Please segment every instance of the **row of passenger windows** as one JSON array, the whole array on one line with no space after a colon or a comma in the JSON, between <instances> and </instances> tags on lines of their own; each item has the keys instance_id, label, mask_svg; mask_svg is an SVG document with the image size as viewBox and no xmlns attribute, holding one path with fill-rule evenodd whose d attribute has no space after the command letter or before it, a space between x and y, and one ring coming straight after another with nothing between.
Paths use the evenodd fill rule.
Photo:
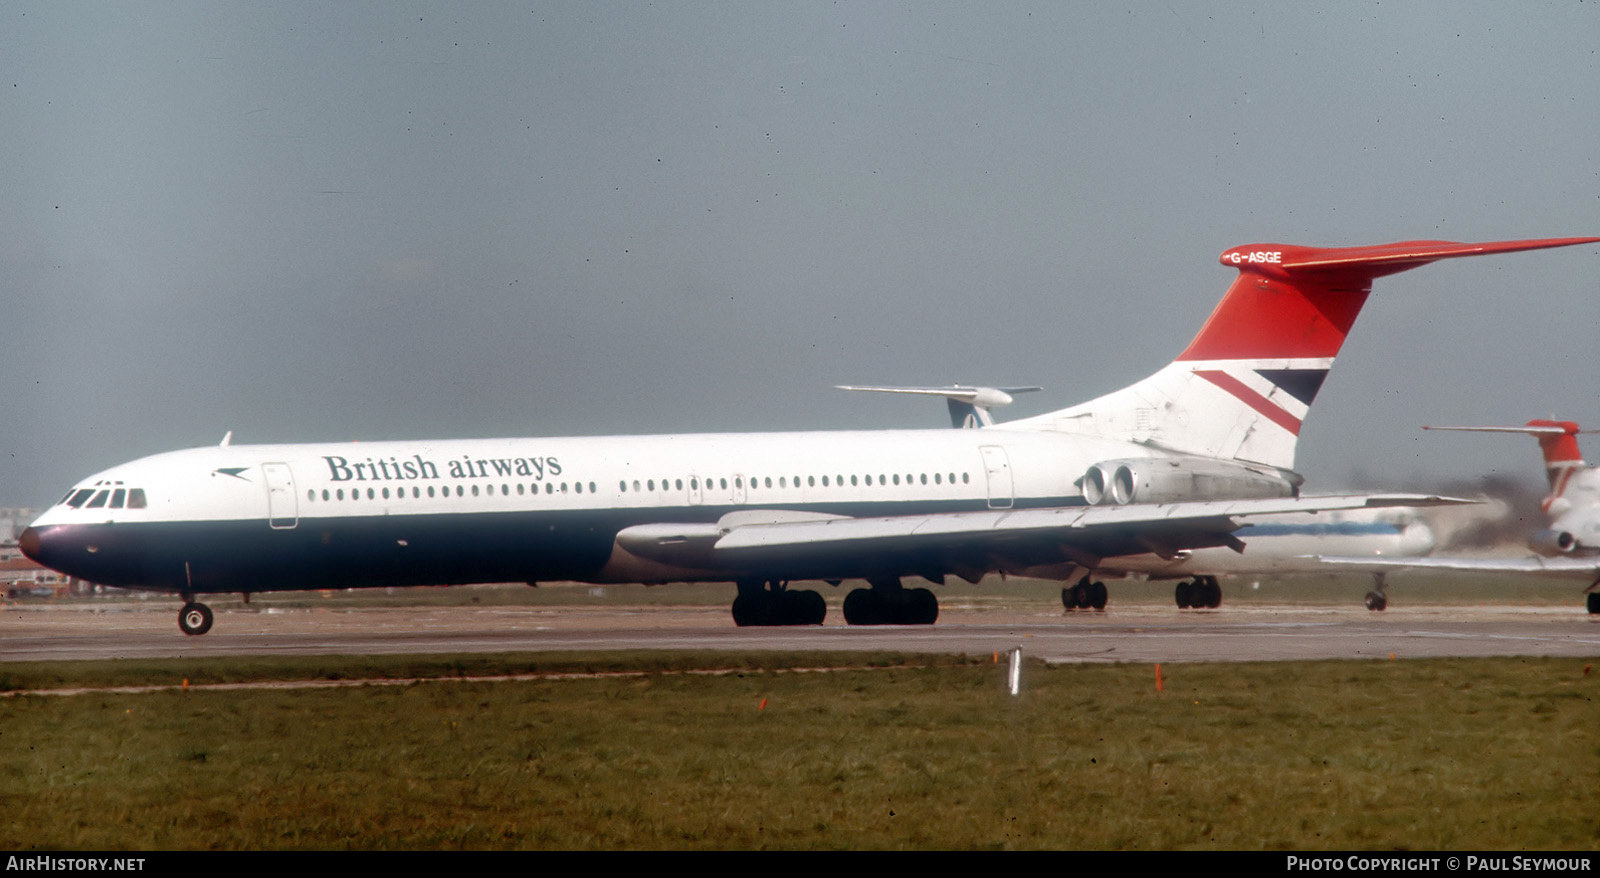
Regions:
<instances>
[{"instance_id":1,"label":"row of passenger windows","mask_svg":"<svg viewBox=\"0 0 1600 878\"><path fill-rule=\"evenodd\" d=\"M481 486L475 484L468 487L457 484L453 486L411 486L409 496L414 499L442 497L491 496L495 495L495 485ZM543 483L543 494L563 493L597 493L597 487L594 482L554 483ZM386 486L381 488L365 488L364 499L406 499L408 495L405 486L392 489ZM325 488L320 491L320 499L324 501L342 501L347 499L347 493L344 488L330 490ZM539 484L527 485L520 483L515 486L515 494L521 495L542 493ZM353 488L348 491L348 500L363 500L363 489ZM499 486L501 496L508 496L513 492L510 484L503 484ZM319 495L315 488L306 491L307 501L316 501Z\"/></svg>"},{"instance_id":2,"label":"row of passenger windows","mask_svg":"<svg viewBox=\"0 0 1600 878\"><path fill-rule=\"evenodd\" d=\"M59 502L72 508L146 508L147 502L144 489L102 488L91 487L70 492ZM410 497L414 499L444 497L454 497L494 495L494 486L458 486L410 486ZM897 474L850 475L847 480L851 486L930 484L930 474ZM598 492L595 482L547 483L542 484L542 494ZM348 491L341 489L321 489L320 500L327 501L362 500L363 489L353 487ZM364 488L365 499L406 499L407 487L385 488ZM690 490L729 489L728 478L708 478L690 477L687 482ZM844 475L804 477L805 487L843 486L847 479ZM657 491L658 481L650 480L619 481L619 492ZM749 477L749 489L773 488L775 484L772 477ZM683 491L685 479L660 479L659 490ZM933 473L931 484L955 484L958 476L954 473ZM526 485L518 482L514 491L519 496L541 493L541 484ZM745 477L736 475L731 483L735 489L746 489ZM776 478L776 488L788 488L791 484L790 476ZM310 488L306 493L307 501L319 500L319 491ZM508 483L499 486L501 496L510 496L513 489ZM802 484L802 476L792 476L792 485L799 488ZM962 473L959 478L962 484L970 483L970 474Z\"/></svg>"},{"instance_id":3,"label":"row of passenger windows","mask_svg":"<svg viewBox=\"0 0 1600 878\"><path fill-rule=\"evenodd\" d=\"M930 484L930 474L902 474L839 475L829 476L805 476L805 487L815 487L820 483L821 487L844 486L847 478L850 486L895 485ZM619 481L619 490L625 492L657 491L656 480ZM774 477L749 477L747 486L752 489L775 487ZM934 473L931 477L931 484L955 484L958 476L954 473ZM728 478L704 479L704 488L708 490L716 488L728 489L730 484ZM684 479L660 480L660 490L683 490ZM776 479L776 488L788 488L791 484L790 476L781 476ZM747 480L741 476L735 476L732 483L735 489L745 489ZM701 490L701 480L692 476L688 482L690 490ZM802 476L792 476L792 485L797 488L802 486ZM964 485L970 482L970 475L962 472L960 479Z\"/></svg>"},{"instance_id":4,"label":"row of passenger windows","mask_svg":"<svg viewBox=\"0 0 1600 878\"><path fill-rule=\"evenodd\" d=\"M847 482L852 486L934 484L956 484L958 476L954 473L904 474L812 476L804 477L804 487L843 487ZM321 489L307 489L307 501L336 501L368 499L407 499L406 486L393 488L385 487ZM410 499L444 497L495 496L495 485L410 486ZM546 483L538 484L515 484L514 493L519 496L562 493L593 494L598 490L594 482ZM731 483L734 489L785 488L802 486L802 476L760 477L735 476ZM686 483L682 477L676 479L619 481L619 491L625 493L663 490L683 491ZM730 479L689 477L687 487L692 491L730 488ZM509 496L514 492L511 484L500 484L500 496ZM961 484L970 484L970 473L960 473L959 478ZM143 492L138 490L139 506L143 507Z\"/></svg>"}]
</instances>

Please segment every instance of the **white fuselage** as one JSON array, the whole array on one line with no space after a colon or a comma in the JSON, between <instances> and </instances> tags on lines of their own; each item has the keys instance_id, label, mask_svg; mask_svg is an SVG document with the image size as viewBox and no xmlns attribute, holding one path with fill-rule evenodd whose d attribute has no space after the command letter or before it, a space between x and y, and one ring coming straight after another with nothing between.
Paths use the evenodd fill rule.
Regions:
<instances>
[{"instance_id":1,"label":"white fuselage","mask_svg":"<svg viewBox=\"0 0 1600 878\"><path fill-rule=\"evenodd\" d=\"M1092 437L991 428L965 430L719 434L212 446L159 454L108 469L85 480L33 524L41 561L79 578L114 585L188 592L505 581L726 581L770 572L643 560L615 547L617 532L636 525L716 521L733 512L861 516L1073 505L1082 502L1076 482L1097 460L1152 457L1149 447ZM825 578L863 575L863 570L797 570Z\"/></svg>"}]
</instances>

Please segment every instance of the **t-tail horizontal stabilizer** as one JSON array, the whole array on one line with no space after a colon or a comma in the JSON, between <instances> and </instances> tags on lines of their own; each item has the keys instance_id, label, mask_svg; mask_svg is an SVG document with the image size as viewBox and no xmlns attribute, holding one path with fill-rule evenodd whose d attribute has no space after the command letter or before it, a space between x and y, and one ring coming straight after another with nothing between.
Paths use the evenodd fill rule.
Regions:
<instances>
[{"instance_id":1,"label":"t-tail horizontal stabilizer","mask_svg":"<svg viewBox=\"0 0 1600 878\"><path fill-rule=\"evenodd\" d=\"M955 428L974 428L993 425L994 421L990 410L1012 404L1014 394L1043 390L1039 386L991 387L954 385L946 387L851 386L838 384L837 389L859 391L941 396L946 398L952 423Z\"/></svg>"}]
</instances>

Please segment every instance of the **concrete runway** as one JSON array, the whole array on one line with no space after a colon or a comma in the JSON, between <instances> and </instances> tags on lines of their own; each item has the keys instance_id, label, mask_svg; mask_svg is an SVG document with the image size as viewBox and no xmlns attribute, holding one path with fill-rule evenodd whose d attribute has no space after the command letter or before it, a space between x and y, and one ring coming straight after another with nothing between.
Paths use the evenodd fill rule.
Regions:
<instances>
[{"instance_id":1,"label":"concrete runway","mask_svg":"<svg viewBox=\"0 0 1600 878\"><path fill-rule=\"evenodd\" d=\"M508 607L255 609L218 609L211 634L187 638L176 629L177 601L144 603L25 605L0 608L0 662L243 655L381 654L585 650L691 650L886 651L982 654L1022 647L1025 655L1056 662L1180 662L1491 656L1600 657L1600 618L1575 607L1425 606L1372 613L1360 607L1226 606L1214 611L1179 611L1172 607L1114 606L1103 613L945 607L936 626L847 627L834 620L822 628L738 629L722 607L560 608Z\"/></svg>"}]
</instances>

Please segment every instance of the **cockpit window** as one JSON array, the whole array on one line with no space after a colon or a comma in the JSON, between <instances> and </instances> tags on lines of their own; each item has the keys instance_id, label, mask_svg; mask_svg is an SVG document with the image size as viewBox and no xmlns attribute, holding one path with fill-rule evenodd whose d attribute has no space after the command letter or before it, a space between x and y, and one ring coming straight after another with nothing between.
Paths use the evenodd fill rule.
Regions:
<instances>
[{"instance_id":1,"label":"cockpit window","mask_svg":"<svg viewBox=\"0 0 1600 878\"><path fill-rule=\"evenodd\" d=\"M110 508L123 508L125 500L126 493L125 489L116 489L112 495L110 503Z\"/></svg>"},{"instance_id":2,"label":"cockpit window","mask_svg":"<svg viewBox=\"0 0 1600 878\"><path fill-rule=\"evenodd\" d=\"M80 508L88 498L94 494L93 489L82 489L77 491L68 499L67 503L71 508Z\"/></svg>"},{"instance_id":3,"label":"cockpit window","mask_svg":"<svg viewBox=\"0 0 1600 878\"><path fill-rule=\"evenodd\" d=\"M93 498L88 503L86 508L97 508L104 507L109 496L110 492L107 490L101 490L95 494Z\"/></svg>"},{"instance_id":4,"label":"cockpit window","mask_svg":"<svg viewBox=\"0 0 1600 878\"><path fill-rule=\"evenodd\" d=\"M127 508L134 509L142 509L147 507L145 492L141 489L129 489L127 501Z\"/></svg>"}]
</instances>

